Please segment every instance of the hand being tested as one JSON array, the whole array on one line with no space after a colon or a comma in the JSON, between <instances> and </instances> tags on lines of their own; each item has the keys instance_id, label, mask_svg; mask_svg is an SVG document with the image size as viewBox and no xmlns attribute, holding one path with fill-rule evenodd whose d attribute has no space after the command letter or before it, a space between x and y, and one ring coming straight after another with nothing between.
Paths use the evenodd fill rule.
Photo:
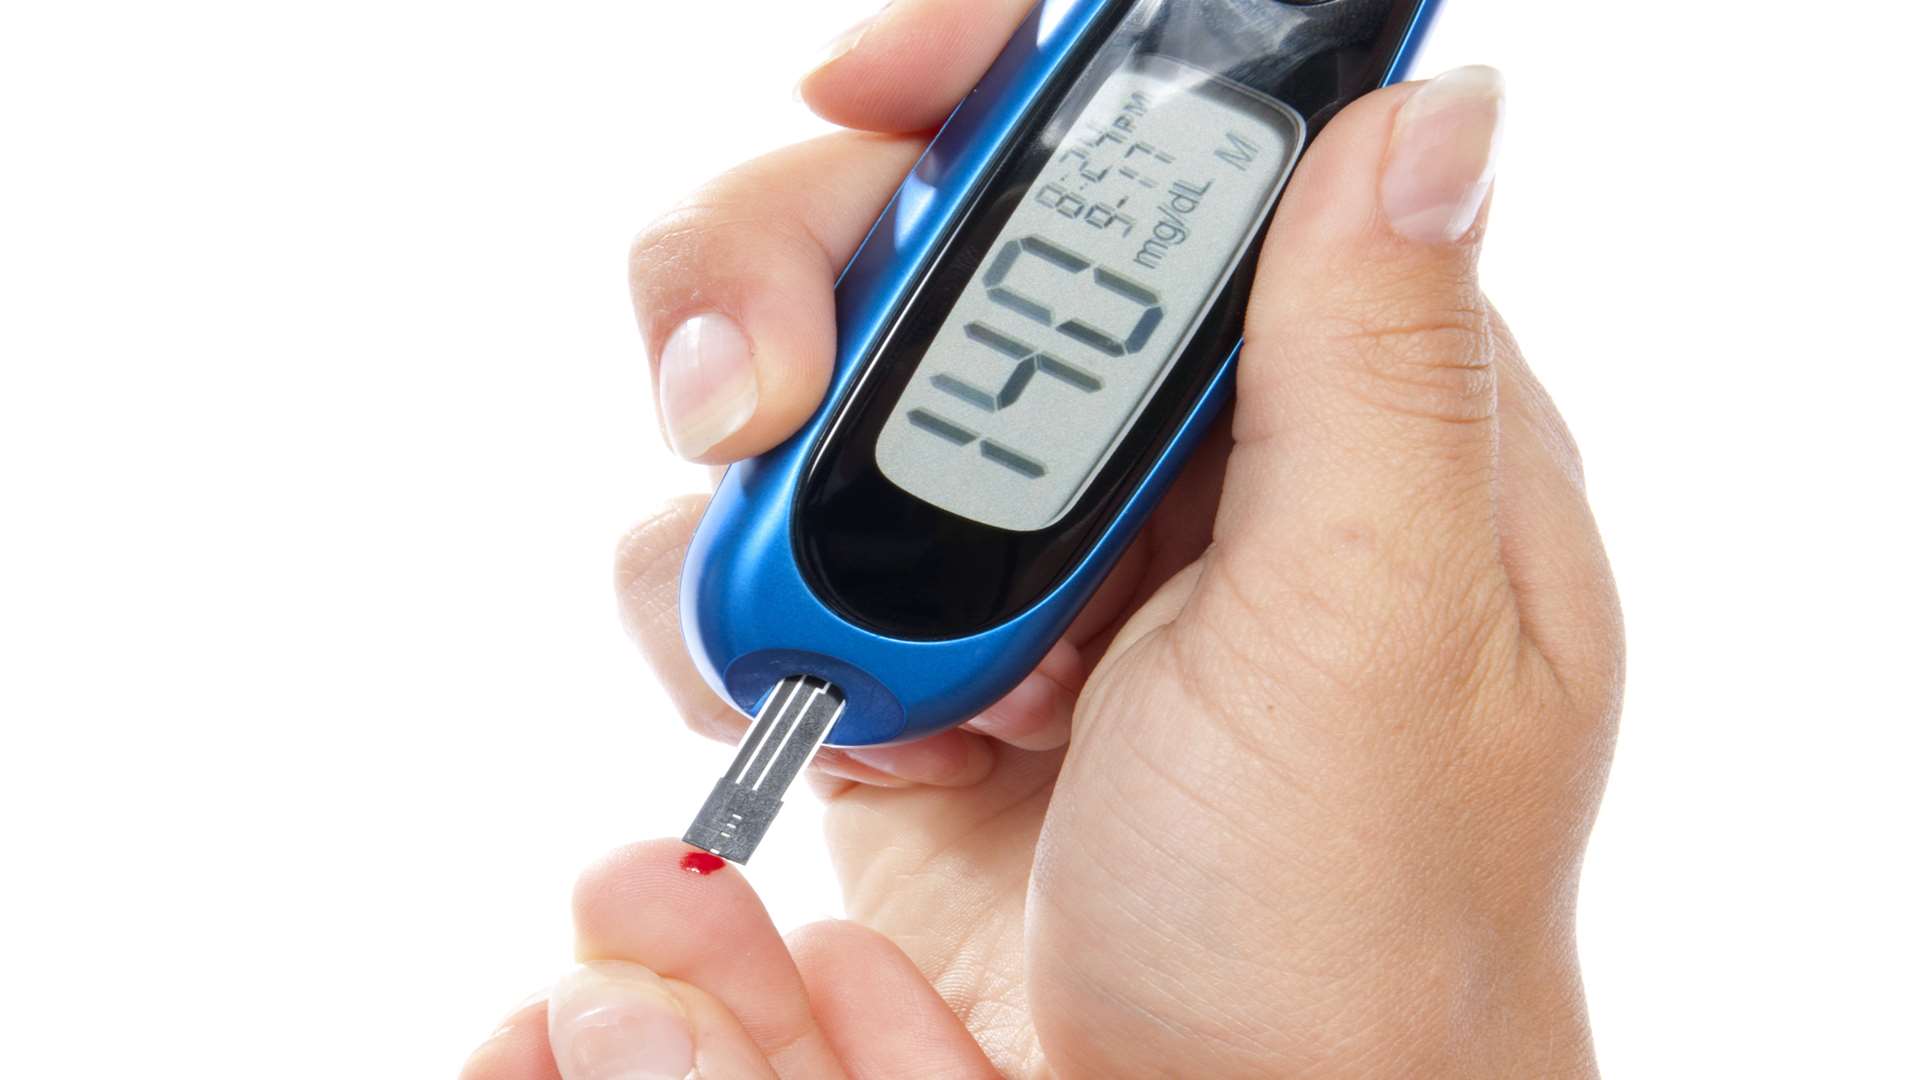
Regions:
<instances>
[{"instance_id":1,"label":"hand being tested","mask_svg":"<svg viewBox=\"0 0 1920 1080\"><path fill-rule=\"evenodd\" d=\"M1372 95L1338 117L1302 161L1271 232L1247 326L1235 414L1203 450L1105 589L1031 678L967 728L903 747L823 754L830 840L854 922L807 927L783 943L738 872L682 863L686 847L662 841L620 851L583 878L575 902L583 967L502 1029L468 1064L467 1080L609 1080L633 1077L1455 1077L1594 1075L1572 930L1580 861L1607 770L1622 681L1621 621L1570 436L1474 278L1503 104L1494 72L1470 68ZM971 87L1030 5L1028 0L900 0L802 86L817 111L856 130L774 154L723 178L641 238L632 271L669 442L687 458L720 464L767 450L816 410L835 356L833 281L924 144L925 132ZM747 722L708 690L686 656L676 612L680 558L700 508L689 500L635 531L621 554L622 599L636 635L695 729L734 740Z\"/></svg>"}]
</instances>

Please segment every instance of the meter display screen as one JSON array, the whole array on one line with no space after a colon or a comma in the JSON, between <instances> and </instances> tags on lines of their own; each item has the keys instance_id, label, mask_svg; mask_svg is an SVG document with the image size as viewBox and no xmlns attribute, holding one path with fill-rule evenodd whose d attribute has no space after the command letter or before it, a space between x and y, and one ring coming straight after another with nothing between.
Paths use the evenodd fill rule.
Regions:
<instances>
[{"instance_id":1,"label":"meter display screen","mask_svg":"<svg viewBox=\"0 0 1920 1080\"><path fill-rule=\"evenodd\" d=\"M1112 73L1080 112L998 235L936 333L878 436L874 460L891 484L945 511L994 528L1027 533L1052 526L1075 505L1151 401L1267 218L1306 140L1305 123L1296 111L1261 94L1167 57L1143 54Z\"/></svg>"}]
</instances>

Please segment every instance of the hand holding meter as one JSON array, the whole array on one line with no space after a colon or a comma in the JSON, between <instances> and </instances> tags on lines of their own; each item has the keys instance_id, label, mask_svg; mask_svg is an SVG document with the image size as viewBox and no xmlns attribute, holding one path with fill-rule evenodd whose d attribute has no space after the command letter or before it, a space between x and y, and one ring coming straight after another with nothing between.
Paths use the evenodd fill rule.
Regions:
<instances>
[{"instance_id":1,"label":"hand holding meter","mask_svg":"<svg viewBox=\"0 0 1920 1080\"><path fill-rule=\"evenodd\" d=\"M1506 105L1499 73L1473 66L1339 103L1393 72L1414 33L1395 5L1171 2L1107 7L1026 0L900 0L801 84L808 105L853 130L755 158L642 235L631 264L638 311L658 363L662 424L681 455L736 465L695 537L694 500L682 500L632 534L621 557L623 609L662 683L695 730L746 740L690 838L628 847L584 876L576 893L576 940L597 962L520 1018L526 1039L495 1040L491 1077L620 1075L967 1076L1029 1078L1596 1075L1574 941L1580 867L1622 700L1619 611L1568 430L1480 287L1477 273ZM717 852L744 859L822 740L823 823L848 920L784 932ZM1296 122L1314 147L1256 171ZM1263 242L1262 185L1288 185ZM1195 447L1231 376L1235 409ZM954 117L916 169L917 131ZM954 112L1009 37L1009 54Z\"/></svg>"},{"instance_id":2,"label":"hand holding meter","mask_svg":"<svg viewBox=\"0 0 1920 1080\"><path fill-rule=\"evenodd\" d=\"M1258 246L1292 170L1311 140L1340 107L1404 74L1438 0L1048 0L1038 5L975 91L956 109L843 274L836 293L841 351L831 388L817 417L779 449L729 470L686 558L683 605L687 641L707 680L757 721L687 837L693 845L744 862L778 811L784 792L820 745L867 746L913 739L964 722L1011 690L1054 644L1108 574L1227 399Z\"/></svg>"}]
</instances>

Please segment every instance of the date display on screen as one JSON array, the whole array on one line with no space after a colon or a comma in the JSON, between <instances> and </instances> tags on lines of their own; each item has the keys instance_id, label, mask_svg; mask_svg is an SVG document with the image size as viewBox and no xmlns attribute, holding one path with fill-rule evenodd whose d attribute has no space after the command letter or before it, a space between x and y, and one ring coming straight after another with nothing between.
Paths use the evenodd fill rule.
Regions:
<instances>
[{"instance_id":1,"label":"date display on screen","mask_svg":"<svg viewBox=\"0 0 1920 1080\"><path fill-rule=\"evenodd\" d=\"M1158 390L1275 203L1304 143L1305 126L1297 112L1263 95L1173 59L1138 56L1108 78L1074 121L935 336L877 441L878 468L894 485L944 510L990 526L1023 533L1049 527L1077 503Z\"/></svg>"}]
</instances>

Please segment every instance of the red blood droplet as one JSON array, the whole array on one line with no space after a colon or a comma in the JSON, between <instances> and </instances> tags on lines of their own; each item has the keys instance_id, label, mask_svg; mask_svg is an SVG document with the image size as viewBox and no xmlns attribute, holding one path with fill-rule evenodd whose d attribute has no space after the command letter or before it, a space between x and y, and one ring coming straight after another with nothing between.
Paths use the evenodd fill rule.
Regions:
<instances>
[{"instance_id":1,"label":"red blood droplet","mask_svg":"<svg viewBox=\"0 0 1920 1080\"><path fill-rule=\"evenodd\" d=\"M682 857L679 864L684 871L701 876L709 876L727 867L726 860L705 851L691 851Z\"/></svg>"}]
</instances>

